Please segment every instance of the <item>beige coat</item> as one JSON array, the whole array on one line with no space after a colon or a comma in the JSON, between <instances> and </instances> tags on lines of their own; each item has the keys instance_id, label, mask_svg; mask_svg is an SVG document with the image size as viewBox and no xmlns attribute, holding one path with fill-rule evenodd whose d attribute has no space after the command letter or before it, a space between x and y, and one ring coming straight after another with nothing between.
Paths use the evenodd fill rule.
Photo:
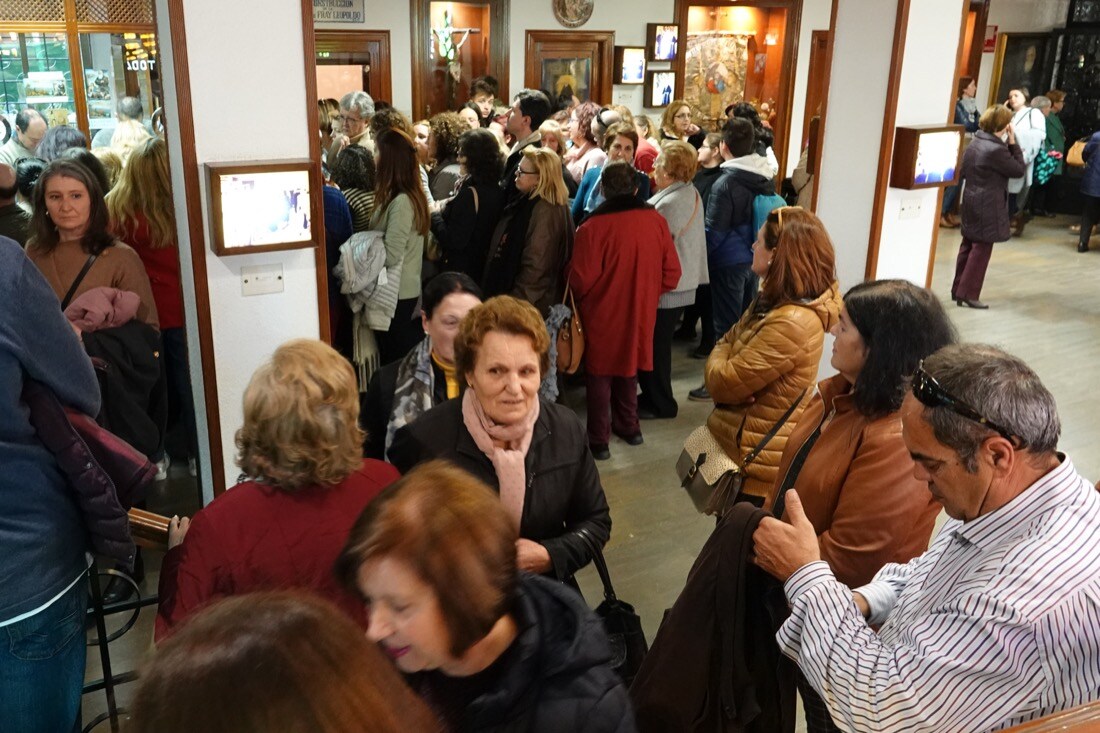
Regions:
<instances>
[{"instance_id":1,"label":"beige coat","mask_svg":"<svg viewBox=\"0 0 1100 733\"><path fill-rule=\"evenodd\" d=\"M718 342L708 358L705 369L705 384L717 406L706 423L723 449L740 463L757 445L801 393L807 392L801 404L745 472L744 493L765 498L775 482L782 453L791 432L811 394L822 352L825 332L836 323L841 305L840 296L835 283L814 301L784 304L763 313L747 312L736 326ZM743 421L744 426L738 445L738 434Z\"/></svg>"}]
</instances>

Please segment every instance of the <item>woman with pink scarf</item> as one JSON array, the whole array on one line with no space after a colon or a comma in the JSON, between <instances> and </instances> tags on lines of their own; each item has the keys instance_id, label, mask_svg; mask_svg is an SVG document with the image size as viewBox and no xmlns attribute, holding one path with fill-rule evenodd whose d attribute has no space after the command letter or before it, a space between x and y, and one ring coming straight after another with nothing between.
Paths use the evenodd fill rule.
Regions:
<instances>
[{"instance_id":1,"label":"woman with pink scarf","mask_svg":"<svg viewBox=\"0 0 1100 733\"><path fill-rule=\"evenodd\" d=\"M509 296L497 296L472 309L462 321L455 343L455 361L463 394L431 409L396 434L387 457L403 473L421 462L444 458L495 488L518 529L517 562L521 571L546 575L576 586L572 575L591 560L591 551L580 530L587 530L602 546L609 537L611 523L607 502L581 420L570 409L538 399L538 388L549 366L549 336L539 312L532 305Z\"/></svg>"}]
</instances>

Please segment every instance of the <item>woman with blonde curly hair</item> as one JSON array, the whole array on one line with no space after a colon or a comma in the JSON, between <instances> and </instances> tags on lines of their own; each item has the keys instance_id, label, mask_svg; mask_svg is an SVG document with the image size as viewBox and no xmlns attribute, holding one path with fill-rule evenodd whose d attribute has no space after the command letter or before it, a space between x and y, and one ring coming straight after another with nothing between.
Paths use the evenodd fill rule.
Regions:
<instances>
[{"instance_id":1,"label":"woman with blonde curly hair","mask_svg":"<svg viewBox=\"0 0 1100 733\"><path fill-rule=\"evenodd\" d=\"M169 530L169 550L162 564L155 638L159 641L172 633L179 623L218 598L256 591L297 588L309 591L338 605L354 621L367 628L363 606L337 585L331 570L356 515L398 475L390 465L362 457L363 432L358 428L359 392L352 366L332 348L319 341L302 339L285 343L254 374L244 394L244 423L235 436L244 480L202 509L190 520L173 517Z\"/></svg>"},{"instance_id":2,"label":"woman with blonde curly hair","mask_svg":"<svg viewBox=\"0 0 1100 733\"><path fill-rule=\"evenodd\" d=\"M152 136L141 122L134 120L124 120L119 122L112 136L110 148L120 157L124 167L128 161L130 156L138 146L149 140Z\"/></svg>"}]
</instances>

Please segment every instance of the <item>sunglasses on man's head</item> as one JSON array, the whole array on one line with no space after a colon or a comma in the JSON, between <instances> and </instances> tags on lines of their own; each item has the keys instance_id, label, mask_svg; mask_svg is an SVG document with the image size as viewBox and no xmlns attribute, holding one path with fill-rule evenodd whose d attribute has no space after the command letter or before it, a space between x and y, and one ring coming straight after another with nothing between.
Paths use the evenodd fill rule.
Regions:
<instances>
[{"instance_id":1,"label":"sunglasses on man's head","mask_svg":"<svg viewBox=\"0 0 1100 733\"><path fill-rule=\"evenodd\" d=\"M995 431L1015 446L1017 442L1010 432L987 418L963 401L955 397L942 387L937 380L923 369L923 361L921 361L913 376L912 383L912 393L924 405L930 407L944 407L960 416L973 421Z\"/></svg>"}]
</instances>

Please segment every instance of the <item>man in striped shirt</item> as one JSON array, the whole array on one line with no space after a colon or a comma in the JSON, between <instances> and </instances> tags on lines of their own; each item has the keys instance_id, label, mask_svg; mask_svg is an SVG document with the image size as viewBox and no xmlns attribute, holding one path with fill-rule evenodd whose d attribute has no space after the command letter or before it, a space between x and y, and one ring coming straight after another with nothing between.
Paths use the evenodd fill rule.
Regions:
<instances>
[{"instance_id":1,"label":"man in striped shirt","mask_svg":"<svg viewBox=\"0 0 1100 733\"><path fill-rule=\"evenodd\" d=\"M963 344L946 347L923 361L902 407L903 436L915 463L915 476L925 481L950 517L926 553L904 565L887 564L869 584L853 591L837 582L826 563L819 559L817 538L794 491L787 495L788 523L765 517L754 536L757 564L784 582L792 613L776 638L825 701L836 724L850 731L995 731L1100 698L1100 495L1056 448L1061 427L1052 395L1022 361L993 347Z\"/></svg>"}]
</instances>

